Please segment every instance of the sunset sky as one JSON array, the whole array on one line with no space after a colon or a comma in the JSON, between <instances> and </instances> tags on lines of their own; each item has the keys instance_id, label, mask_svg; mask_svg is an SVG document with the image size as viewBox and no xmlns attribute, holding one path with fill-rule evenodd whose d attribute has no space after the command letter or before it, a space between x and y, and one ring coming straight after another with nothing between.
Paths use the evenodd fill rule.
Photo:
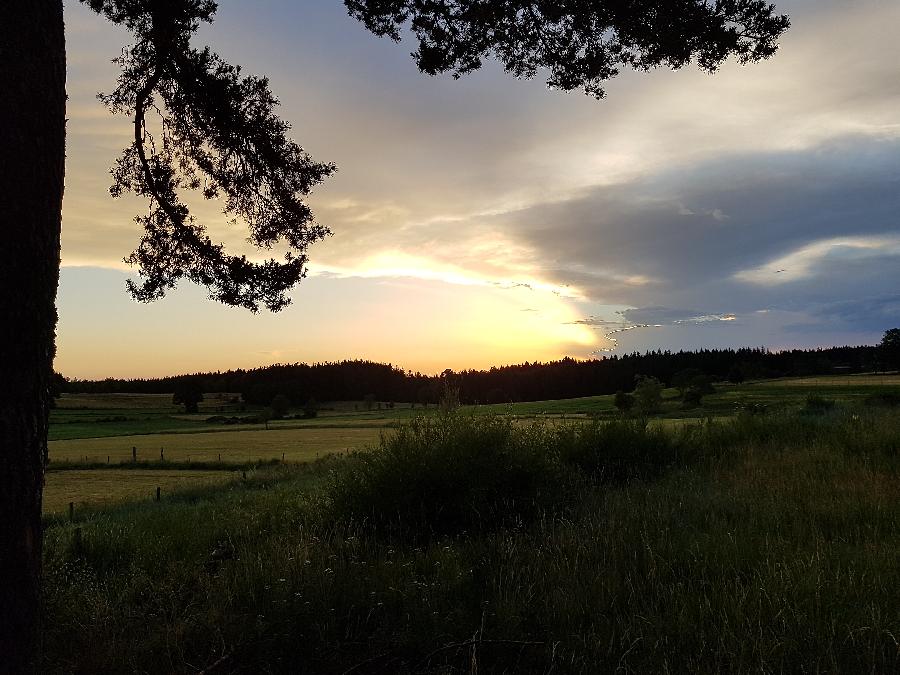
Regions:
<instances>
[{"instance_id":1,"label":"sunset sky","mask_svg":"<svg viewBox=\"0 0 900 675\"><path fill-rule=\"evenodd\" d=\"M778 54L765 63L742 67L729 63L713 77L692 69L624 74L609 84L604 101L548 90L541 79L518 81L493 64L462 80L420 75L409 55L413 46L376 38L348 16L341 0L220 0L217 20L195 38L251 73L268 75L294 139L318 160L335 162L340 170L314 193L309 203L335 235L310 249L310 276L293 291L293 304L281 313L253 315L210 302L204 289L185 285L154 305L135 304L123 289L130 270L122 261L140 239L133 217L147 208L139 199L110 199L108 170L129 139L129 121L110 116L94 95L113 88L118 67L110 63L130 36L72 0L67 3L69 122L56 369L72 378L135 377L293 362L366 358L426 372L637 350L732 346L786 347L876 343L884 330L900 324L900 5L894 0L794 0L775 3L794 20ZM244 231L227 223L215 201L195 209L215 239L245 251Z\"/></svg>"}]
</instances>

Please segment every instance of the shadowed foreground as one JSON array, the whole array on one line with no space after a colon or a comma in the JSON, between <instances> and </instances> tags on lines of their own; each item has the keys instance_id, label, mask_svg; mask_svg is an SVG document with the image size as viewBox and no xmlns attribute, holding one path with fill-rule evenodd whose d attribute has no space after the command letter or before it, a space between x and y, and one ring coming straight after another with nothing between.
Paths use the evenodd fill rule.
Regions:
<instances>
[{"instance_id":1,"label":"shadowed foreground","mask_svg":"<svg viewBox=\"0 0 900 675\"><path fill-rule=\"evenodd\" d=\"M569 426L517 426L502 418L450 416L416 421L381 442L380 451L330 459L309 466L260 469L243 482L198 490L170 500L97 512L82 522L49 524L46 551L47 610L44 672L172 672L429 673L762 672L896 672L900 666L900 479L900 419L880 411L837 411L781 417L740 415L735 421L664 429L630 421Z\"/></svg>"}]
</instances>

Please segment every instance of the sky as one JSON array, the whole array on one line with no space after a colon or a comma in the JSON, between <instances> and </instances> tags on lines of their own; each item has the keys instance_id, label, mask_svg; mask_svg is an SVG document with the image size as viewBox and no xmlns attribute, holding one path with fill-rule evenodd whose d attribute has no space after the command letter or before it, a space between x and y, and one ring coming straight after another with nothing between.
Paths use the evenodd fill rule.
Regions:
<instances>
[{"instance_id":1,"label":"sky","mask_svg":"<svg viewBox=\"0 0 900 675\"><path fill-rule=\"evenodd\" d=\"M276 315L223 307L187 283L156 303L136 304L125 292L125 280L135 273L123 261L141 237L133 218L147 209L137 198L110 199L108 170L129 140L129 121L108 114L95 95L113 88L118 67L111 63L130 36L72 0L67 3L69 121L56 369L71 378L137 377L361 357L427 373L569 357L581 359L648 349L761 346L772 349L877 343L885 329L900 325L900 45L900 2L889 0L785 0L775 5L794 22L775 57L758 65L727 63L713 76L692 68L623 74L608 84L606 100L549 90L542 79L516 80L493 63L460 80L419 74L409 54L414 45L376 38L347 15L341 0L220 0L216 20L195 38L247 72L268 75L294 139L317 160L335 162L339 170L308 199L318 219L335 233L310 249L309 276L291 294L293 304ZM214 201L194 209L214 238L247 253L246 233L226 219Z\"/></svg>"}]
</instances>

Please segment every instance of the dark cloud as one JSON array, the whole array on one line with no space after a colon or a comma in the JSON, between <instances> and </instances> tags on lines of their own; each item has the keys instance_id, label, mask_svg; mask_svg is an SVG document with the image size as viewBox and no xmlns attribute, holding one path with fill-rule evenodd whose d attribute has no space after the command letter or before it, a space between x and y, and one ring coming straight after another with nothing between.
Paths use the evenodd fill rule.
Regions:
<instances>
[{"instance_id":1,"label":"dark cloud","mask_svg":"<svg viewBox=\"0 0 900 675\"><path fill-rule=\"evenodd\" d=\"M542 205L497 218L503 226L539 251L548 262L542 270L553 282L581 288L593 301L634 306L626 318L632 323L664 323L729 312L746 312L768 307L791 309L885 292L900 283L900 266L893 250L883 255L878 246L840 246L805 261L806 273L796 280L772 270L773 281L749 282L735 275L782 258L817 242L846 239L866 241L900 235L900 141L853 137L804 151L735 156L622 185L598 188L568 202Z\"/></svg>"},{"instance_id":2,"label":"dark cloud","mask_svg":"<svg viewBox=\"0 0 900 675\"><path fill-rule=\"evenodd\" d=\"M808 323L787 325L787 330L797 333L822 332L823 328L830 330L844 330L848 329L877 334L891 327L900 326L900 295L890 295L860 298L813 305L808 308L808 314L814 320Z\"/></svg>"}]
</instances>

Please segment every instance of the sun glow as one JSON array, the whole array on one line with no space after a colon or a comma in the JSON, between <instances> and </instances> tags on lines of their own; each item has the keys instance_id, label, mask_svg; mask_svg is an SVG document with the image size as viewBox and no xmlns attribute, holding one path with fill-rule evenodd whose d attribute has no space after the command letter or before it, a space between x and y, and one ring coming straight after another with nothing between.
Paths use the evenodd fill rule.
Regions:
<instances>
[{"instance_id":1,"label":"sun glow","mask_svg":"<svg viewBox=\"0 0 900 675\"><path fill-rule=\"evenodd\" d=\"M502 289L523 289L531 291L553 294L560 297L580 298L582 294L573 287L553 284L542 281L525 274L513 277L492 277L463 267L400 251L393 250L379 252L362 259L358 264L343 266L319 265L314 264L309 266L311 275L321 275L339 278L403 278L442 282L450 284L466 286L496 287Z\"/></svg>"}]
</instances>

